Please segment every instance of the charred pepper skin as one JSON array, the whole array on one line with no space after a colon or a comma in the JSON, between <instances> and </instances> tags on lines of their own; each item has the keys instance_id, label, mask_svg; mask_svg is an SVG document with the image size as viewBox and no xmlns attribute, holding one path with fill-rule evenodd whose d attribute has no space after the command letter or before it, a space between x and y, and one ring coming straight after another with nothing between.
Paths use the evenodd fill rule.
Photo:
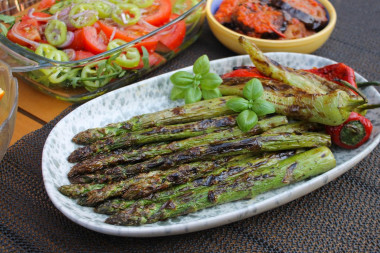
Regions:
<instances>
[{"instance_id":1,"label":"charred pepper skin","mask_svg":"<svg viewBox=\"0 0 380 253\"><path fill-rule=\"evenodd\" d=\"M369 139L372 132L373 126L370 120L359 114L355 112L352 112L348 119L342 124L338 126L333 127L329 126L326 126L326 131L331 137L333 143L338 146L348 149L354 149L362 145Z\"/></svg>"}]
</instances>

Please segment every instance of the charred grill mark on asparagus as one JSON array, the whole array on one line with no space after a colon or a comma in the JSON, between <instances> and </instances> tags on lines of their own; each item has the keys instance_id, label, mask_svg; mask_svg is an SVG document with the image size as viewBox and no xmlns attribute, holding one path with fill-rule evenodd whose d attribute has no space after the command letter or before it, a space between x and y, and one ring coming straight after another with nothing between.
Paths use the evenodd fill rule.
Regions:
<instances>
[{"instance_id":1,"label":"charred grill mark on asparagus","mask_svg":"<svg viewBox=\"0 0 380 253\"><path fill-rule=\"evenodd\" d=\"M122 196L126 199L135 199L145 197L157 191L165 189L173 185L182 184L194 179L201 177L205 174L211 172L216 168L235 158L231 157L226 157L217 161L210 161L196 162L188 164L184 164L176 168L165 171L153 171L149 173L142 173L135 177L127 180L107 185L101 189L88 192L86 200L82 200L81 204L84 205L92 206L109 198Z\"/></svg>"},{"instance_id":2,"label":"charred grill mark on asparagus","mask_svg":"<svg viewBox=\"0 0 380 253\"><path fill-rule=\"evenodd\" d=\"M175 125L156 127L135 132L125 133L117 136L113 136L102 140L97 141L87 146L78 148L71 153L68 159L69 162L78 162L94 155L95 154L108 152L116 149L123 148L138 144L144 144L156 142L178 140L201 135L225 129L236 125L236 116L230 115L231 116L226 116L209 119L205 119L200 121Z\"/></svg>"},{"instance_id":3,"label":"charred grill mark on asparagus","mask_svg":"<svg viewBox=\"0 0 380 253\"><path fill-rule=\"evenodd\" d=\"M179 185L163 191L157 192L143 199L137 201L133 201L124 199L114 199L106 201L95 208L95 212L107 214L113 214L127 208L133 204L137 205L137 206L149 203L161 203L163 204L171 198L178 196L192 190L198 191L206 187L227 182L232 180L242 174L253 170L262 166L270 166L281 160L288 158L304 151L294 150L275 153L268 153L257 157L253 157L245 159L240 159L235 162L229 162L223 167L217 169L201 178L188 182L185 184Z\"/></svg>"},{"instance_id":4,"label":"charred grill mark on asparagus","mask_svg":"<svg viewBox=\"0 0 380 253\"><path fill-rule=\"evenodd\" d=\"M135 116L128 120L123 122L115 123L110 124L104 127L94 128L83 131L73 137L72 141L78 144L89 144L98 140L128 132L136 131L148 128L166 125L172 125L174 124L191 122L220 116L233 114L234 112L225 106L226 102L233 97L224 97L200 101L199 102L178 107L164 110L157 112Z\"/></svg>"},{"instance_id":5,"label":"charred grill mark on asparagus","mask_svg":"<svg viewBox=\"0 0 380 253\"><path fill-rule=\"evenodd\" d=\"M106 223L118 225L141 225L179 216L217 205L238 200L252 198L264 192L271 190L321 174L333 168L336 163L332 153L327 147L321 147L290 157L271 166L263 166L256 170L246 173L227 183L220 185L216 185L196 191L194 190L172 198L163 204L161 202L148 204L139 206L134 204L128 208L109 217L106 221ZM291 173L293 180L288 182L282 180L290 167L294 167Z\"/></svg>"},{"instance_id":6,"label":"charred grill mark on asparagus","mask_svg":"<svg viewBox=\"0 0 380 253\"><path fill-rule=\"evenodd\" d=\"M196 146L203 145L214 142L225 140L244 135L253 135L261 133L270 129L287 123L286 117L282 116L272 116L274 117L265 118L259 121L257 125L250 131L247 134L243 134L238 127L233 127L226 130L190 138L161 145L145 148L144 146L140 149L124 152L117 154L112 153L108 156L97 159L86 160L73 166L68 175L70 179L82 174L92 173L102 169L107 166L112 166L123 163L135 162L154 157L159 155L163 155L186 149Z\"/></svg>"},{"instance_id":7,"label":"charred grill mark on asparagus","mask_svg":"<svg viewBox=\"0 0 380 253\"><path fill-rule=\"evenodd\" d=\"M124 174L130 175L148 172L152 170L162 170L184 163L193 162L191 161L198 160L217 159L225 156L238 155L243 154L287 150L301 148L308 148L320 146L330 146L331 144L330 136L326 134L316 133L292 133L278 133L276 134L264 134L248 138L241 138L236 140L228 141L195 147L168 155L162 156L158 156L140 163L128 165L120 165L114 168L112 173L119 173L116 171L123 171Z\"/></svg>"}]
</instances>

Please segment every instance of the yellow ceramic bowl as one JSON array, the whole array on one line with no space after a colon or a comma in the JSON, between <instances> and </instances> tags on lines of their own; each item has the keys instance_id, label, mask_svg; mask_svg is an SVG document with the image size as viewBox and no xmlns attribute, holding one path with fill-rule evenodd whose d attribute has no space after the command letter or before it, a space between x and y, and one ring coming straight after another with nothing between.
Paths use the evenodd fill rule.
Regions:
<instances>
[{"instance_id":1,"label":"yellow ceramic bowl","mask_svg":"<svg viewBox=\"0 0 380 253\"><path fill-rule=\"evenodd\" d=\"M319 0L319 2L325 6L329 16L329 23L325 28L315 34L304 38L288 40L275 40L261 39L245 36L251 41L255 43L259 48L265 52L287 52L310 53L314 52L326 42L330 36L336 24L337 17L335 9L331 3L327 0ZM214 17L213 13L218 9L221 2L220 0L208 0L206 8L207 19L210 27L215 37L225 46L231 50L239 54L246 54L246 53L238 42L238 38L243 35L233 31L220 24Z\"/></svg>"}]
</instances>

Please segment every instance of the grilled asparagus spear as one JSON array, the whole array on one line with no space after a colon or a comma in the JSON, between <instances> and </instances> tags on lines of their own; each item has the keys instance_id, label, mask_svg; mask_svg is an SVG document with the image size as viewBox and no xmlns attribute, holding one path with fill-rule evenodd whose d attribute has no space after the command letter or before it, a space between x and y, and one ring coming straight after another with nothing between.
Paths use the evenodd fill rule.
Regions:
<instances>
[{"instance_id":1,"label":"grilled asparagus spear","mask_svg":"<svg viewBox=\"0 0 380 253\"><path fill-rule=\"evenodd\" d=\"M208 100L200 101L196 103L189 104L152 113L144 114L132 117L131 119L122 122L110 124L104 127L89 129L79 133L73 137L72 141L78 144L88 144L100 139L103 139L112 136L118 135L122 133L135 131L148 128L159 126L190 122L226 115L234 114L234 112L225 106L226 102L233 97L222 97Z\"/></svg>"},{"instance_id":2,"label":"grilled asparagus spear","mask_svg":"<svg viewBox=\"0 0 380 253\"><path fill-rule=\"evenodd\" d=\"M300 150L291 150L289 151L271 153L267 153L260 156L243 159L238 160L240 161L234 162L230 161L223 167L217 169L201 178L171 188L166 190L155 193L146 198L137 201L120 198L106 201L95 208L95 212L107 214L113 214L127 208L133 204L137 206L144 205L151 203L159 203L163 204L170 199L190 191L199 191L206 187L210 187L212 185L224 183L233 180L240 175L253 170L261 166L270 166L282 160L304 151Z\"/></svg>"},{"instance_id":3,"label":"grilled asparagus spear","mask_svg":"<svg viewBox=\"0 0 380 253\"><path fill-rule=\"evenodd\" d=\"M247 133L245 134L237 127L214 133L203 135L169 143L170 144L165 144L151 147L138 149L124 152L112 153L108 156L102 156L87 160L85 160L73 166L68 174L69 178L73 178L78 175L92 173L106 167L123 163L140 161L144 159L148 159L159 155L163 155L197 146L203 145L214 142L233 138L237 136L258 134L277 126L283 125L287 123L286 117L282 116L272 116L274 117L265 118L259 121L257 125Z\"/></svg>"},{"instance_id":4,"label":"grilled asparagus spear","mask_svg":"<svg viewBox=\"0 0 380 253\"><path fill-rule=\"evenodd\" d=\"M104 169L102 174L99 173L91 174L78 175L70 178L70 182L74 184L82 183L96 183L100 184L100 183L120 181L128 178L132 176L129 171L128 166L115 166L117 167L108 168ZM274 128L264 132L264 134L292 133L301 133L309 131L314 131L321 130L321 125L304 122L297 122Z\"/></svg>"},{"instance_id":5,"label":"grilled asparagus spear","mask_svg":"<svg viewBox=\"0 0 380 253\"><path fill-rule=\"evenodd\" d=\"M106 184L72 184L70 185L64 185L58 188L58 190L64 195L73 198L77 198L85 196L89 192L93 190L95 190L103 188Z\"/></svg>"},{"instance_id":6,"label":"grilled asparagus spear","mask_svg":"<svg viewBox=\"0 0 380 253\"><path fill-rule=\"evenodd\" d=\"M122 196L126 199L136 199L145 197L157 191L163 190L171 186L185 183L204 176L208 173L212 172L217 168L224 165L228 162L232 162L240 159L244 159L247 156L240 156L236 157L227 157L214 161L209 161L195 162L187 164L184 164L173 169L162 171L154 171L147 173L142 173L130 179L106 185L106 186L100 189L91 191L87 193L87 199L82 199L81 202L82 205L92 206L104 201L105 200L110 198Z\"/></svg>"},{"instance_id":7,"label":"grilled asparagus spear","mask_svg":"<svg viewBox=\"0 0 380 253\"><path fill-rule=\"evenodd\" d=\"M259 153L294 149L315 147L320 146L330 146L331 144L330 136L326 134L316 133L304 133L298 134L280 133L278 134L265 134L251 137L247 137L229 141L225 141L207 145L195 147L185 150L164 156L158 156L140 163L128 165L120 165L109 169L111 174L116 174L121 173L127 175L133 175L148 172L154 170L164 170L180 164L187 163L197 160L211 160L226 156L245 154L255 154Z\"/></svg>"},{"instance_id":8,"label":"grilled asparagus spear","mask_svg":"<svg viewBox=\"0 0 380 253\"><path fill-rule=\"evenodd\" d=\"M134 145L151 143L165 141L170 141L188 138L197 136L222 130L236 125L236 116L232 115L224 116L188 123L151 128L133 132L125 133L119 135L106 138L95 142L89 145L77 149L72 152L68 158L68 162L77 162L85 159L98 153L102 153L121 148L125 148Z\"/></svg>"},{"instance_id":9,"label":"grilled asparagus spear","mask_svg":"<svg viewBox=\"0 0 380 253\"><path fill-rule=\"evenodd\" d=\"M246 173L231 182L220 185L216 185L197 191L189 192L172 198L163 204L159 203L157 204L153 203L146 205L139 206L133 205L125 210L113 215L106 219L106 223L118 225L140 225L164 220L193 212L217 205L238 200L253 198L259 194L291 184L323 173L333 168L336 163L335 159L331 151L325 147L319 147L296 155L281 161L274 165L270 166L264 166L251 172Z\"/></svg>"}]
</instances>

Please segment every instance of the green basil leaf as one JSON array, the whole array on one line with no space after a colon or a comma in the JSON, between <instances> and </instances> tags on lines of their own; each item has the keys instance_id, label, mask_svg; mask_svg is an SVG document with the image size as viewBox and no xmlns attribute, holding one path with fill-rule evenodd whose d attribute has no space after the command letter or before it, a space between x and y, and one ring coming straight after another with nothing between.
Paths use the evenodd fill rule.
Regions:
<instances>
[{"instance_id":1,"label":"green basil leaf","mask_svg":"<svg viewBox=\"0 0 380 253\"><path fill-rule=\"evenodd\" d=\"M15 22L16 18L15 16L11 16L2 14L0 14L0 21L3 21L4 23L13 24Z\"/></svg>"},{"instance_id":2,"label":"green basil leaf","mask_svg":"<svg viewBox=\"0 0 380 253\"><path fill-rule=\"evenodd\" d=\"M252 102L252 110L259 116L267 115L268 114L275 113L275 108L273 104L261 98L259 98Z\"/></svg>"},{"instance_id":3,"label":"green basil leaf","mask_svg":"<svg viewBox=\"0 0 380 253\"><path fill-rule=\"evenodd\" d=\"M179 87L182 88L189 88L193 85L194 81L194 75L191 73L184 71L179 71L175 73L170 77L170 80L174 85Z\"/></svg>"},{"instance_id":4,"label":"green basil leaf","mask_svg":"<svg viewBox=\"0 0 380 253\"><path fill-rule=\"evenodd\" d=\"M185 97L186 89L181 88L177 86L174 86L171 91L170 98L171 100L184 99Z\"/></svg>"},{"instance_id":5,"label":"green basil leaf","mask_svg":"<svg viewBox=\"0 0 380 253\"><path fill-rule=\"evenodd\" d=\"M243 132L247 132L250 130L257 124L258 120L256 113L250 110L243 110L238 116L236 120L239 127Z\"/></svg>"},{"instance_id":6,"label":"green basil leaf","mask_svg":"<svg viewBox=\"0 0 380 253\"><path fill-rule=\"evenodd\" d=\"M243 98L233 98L229 100L228 100L226 104L227 107L232 110L236 112L240 112L245 110L248 109L249 101Z\"/></svg>"},{"instance_id":7,"label":"green basil leaf","mask_svg":"<svg viewBox=\"0 0 380 253\"><path fill-rule=\"evenodd\" d=\"M223 81L220 76L214 73L206 73L208 74L204 74L200 80L200 84L202 89L205 90L213 90L220 86L220 85Z\"/></svg>"},{"instance_id":8,"label":"green basil leaf","mask_svg":"<svg viewBox=\"0 0 380 253\"><path fill-rule=\"evenodd\" d=\"M208 55L203 55L197 59L193 65L193 71L196 75L197 74L203 75L209 72L210 68L209 60L207 56Z\"/></svg>"},{"instance_id":9,"label":"green basil leaf","mask_svg":"<svg viewBox=\"0 0 380 253\"><path fill-rule=\"evenodd\" d=\"M255 100L260 97L261 97L264 91L260 80L255 78L252 79L246 83L243 89L243 94L246 99L251 100Z\"/></svg>"},{"instance_id":10,"label":"green basil leaf","mask_svg":"<svg viewBox=\"0 0 380 253\"><path fill-rule=\"evenodd\" d=\"M217 89L209 90L202 90L202 95L205 100L221 97L222 97L222 95L219 89L220 88L215 88Z\"/></svg>"},{"instance_id":11,"label":"green basil leaf","mask_svg":"<svg viewBox=\"0 0 380 253\"><path fill-rule=\"evenodd\" d=\"M201 100L202 96L202 93L200 88L199 87L193 88L195 87L190 87L192 88L186 89L185 96L185 103L188 104L196 102Z\"/></svg>"}]
</instances>

